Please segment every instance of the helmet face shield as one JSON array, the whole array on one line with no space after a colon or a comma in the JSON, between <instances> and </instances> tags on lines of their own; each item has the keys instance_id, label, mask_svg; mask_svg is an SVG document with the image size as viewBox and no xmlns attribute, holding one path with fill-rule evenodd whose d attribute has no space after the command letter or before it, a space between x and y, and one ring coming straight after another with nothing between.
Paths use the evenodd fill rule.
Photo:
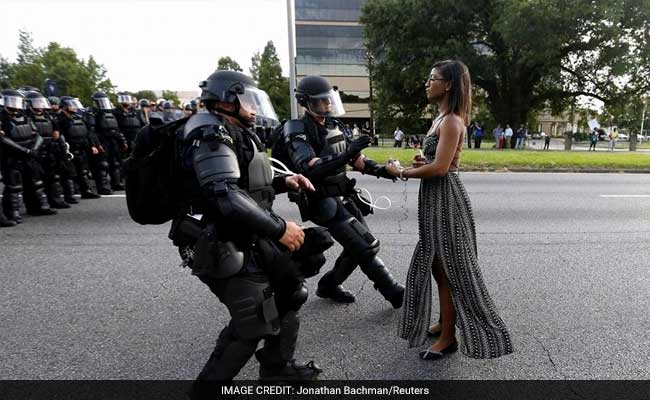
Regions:
<instances>
[{"instance_id":1,"label":"helmet face shield","mask_svg":"<svg viewBox=\"0 0 650 400\"><path fill-rule=\"evenodd\" d=\"M333 88L327 92L315 95L308 95L307 108L313 113L319 116L326 117L336 117L346 114L339 94L337 90Z\"/></svg>"},{"instance_id":2,"label":"helmet face shield","mask_svg":"<svg viewBox=\"0 0 650 400\"><path fill-rule=\"evenodd\" d=\"M24 109L24 98L16 96L6 95L4 95L3 98L4 107L21 110Z\"/></svg>"},{"instance_id":3,"label":"helmet face shield","mask_svg":"<svg viewBox=\"0 0 650 400\"><path fill-rule=\"evenodd\" d=\"M106 97L101 97L103 98L98 98L94 100L95 103L98 109L105 110L110 110L113 108L111 103L109 99Z\"/></svg>"},{"instance_id":4,"label":"helmet face shield","mask_svg":"<svg viewBox=\"0 0 650 400\"><path fill-rule=\"evenodd\" d=\"M78 110L83 109L83 106L78 99L63 99L65 100L61 100L61 108L67 109L69 112L76 113Z\"/></svg>"},{"instance_id":5,"label":"helmet face shield","mask_svg":"<svg viewBox=\"0 0 650 400\"><path fill-rule=\"evenodd\" d=\"M252 87L247 86L242 94L237 94L238 99L242 108L244 108L250 112L262 117L270 119L278 120L277 114L275 112L267 93L262 90Z\"/></svg>"},{"instance_id":6,"label":"helmet face shield","mask_svg":"<svg viewBox=\"0 0 650 400\"><path fill-rule=\"evenodd\" d=\"M128 95L118 95L117 98L118 103L125 104L129 104L133 103L133 99L132 96Z\"/></svg>"},{"instance_id":7,"label":"helmet face shield","mask_svg":"<svg viewBox=\"0 0 650 400\"><path fill-rule=\"evenodd\" d=\"M49 109L52 107L47 99L43 97L44 98L37 98L31 99L29 100L32 109L36 109L38 110L45 109Z\"/></svg>"}]
</instances>

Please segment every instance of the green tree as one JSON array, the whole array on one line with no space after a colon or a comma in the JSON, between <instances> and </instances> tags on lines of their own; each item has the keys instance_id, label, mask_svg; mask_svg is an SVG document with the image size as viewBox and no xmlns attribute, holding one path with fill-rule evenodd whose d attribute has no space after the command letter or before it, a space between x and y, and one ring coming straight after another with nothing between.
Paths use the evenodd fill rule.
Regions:
<instances>
[{"instance_id":1,"label":"green tree","mask_svg":"<svg viewBox=\"0 0 650 400\"><path fill-rule=\"evenodd\" d=\"M45 78L43 68L41 62L41 52L33 46L33 41L31 33L21 30L19 32L19 38L17 58L17 62L11 68L12 72L11 77L14 82L21 82L18 86L28 85L36 87L41 87Z\"/></svg>"},{"instance_id":2,"label":"green tree","mask_svg":"<svg viewBox=\"0 0 650 400\"><path fill-rule=\"evenodd\" d=\"M225 57L221 57L218 61L217 71L218 70L231 70L241 72L243 71L241 67L236 61L231 58L227 56Z\"/></svg>"},{"instance_id":3,"label":"green tree","mask_svg":"<svg viewBox=\"0 0 650 400\"><path fill-rule=\"evenodd\" d=\"M452 58L460 59L468 65L475 85L485 91L487 107L497 122L519 126L520 121L527 121L530 112L543 109L562 110L575 103L577 96L587 96L599 99L608 104L617 104L638 93L647 92L650 85L650 34L647 28L650 18L650 0L604 0L596 2L589 0L537 0L531 1L509 0L370 0L364 8L361 20L365 25L368 50L372 61L371 75L378 99L374 105L378 113L412 121L421 117L427 106L423 87L434 61Z\"/></svg>"},{"instance_id":4,"label":"green tree","mask_svg":"<svg viewBox=\"0 0 650 400\"><path fill-rule=\"evenodd\" d=\"M140 90L140 91L133 93L135 94L133 95L139 99L146 99L151 101L155 101L157 98L156 94L152 91L150 90Z\"/></svg>"},{"instance_id":5,"label":"green tree","mask_svg":"<svg viewBox=\"0 0 650 400\"><path fill-rule=\"evenodd\" d=\"M19 39L17 61L13 64L0 56L0 84L4 87L18 87L26 85L42 88L45 79L49 78L55 80L62 94L78 96L85 105L90 103L92 93L98 90L104 91L110 95L114 95L114 87L109 79L105 68L90 56L87 62L79 58L73 49L62 46L55 42L50 42L46 48L34 48L31 33L19 31Z\"/></svg>"},{"instance_id":6,"label":"green tree","mask_svg":"<svg viewBox=\"0 0 650 400\"><path fill-rule=\"evenodd\" d=\"M180 107L181 106L179 97L175 91L167 90L163 90L162 93L162 98L171 102L175 105Z\"/></svg>"},{"instance_id":7,"label":"green tree","mask_svg":"<svg viewBox=\"0 0 650 400\"><path fill-rule=\"evenodd\" d=\"M290 117L289 79L282 75L282 70L275 46L272 41L268 41L261 55L257 52L252 59L251 74L258 84L259 88L267 92L278 116L282 120Z\"/></svg>"}]
</instances>

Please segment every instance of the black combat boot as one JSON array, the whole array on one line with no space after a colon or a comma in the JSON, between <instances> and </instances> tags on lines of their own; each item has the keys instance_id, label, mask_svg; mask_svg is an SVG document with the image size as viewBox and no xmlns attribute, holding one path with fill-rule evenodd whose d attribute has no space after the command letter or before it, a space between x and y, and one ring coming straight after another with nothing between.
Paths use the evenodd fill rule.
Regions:
<instances>
[{"instance_id":1,"label":"black combat boot","mask_svg":"<svg viewBox=\"0 0 650 400\"><path fill-rule=\"evenodd\" d=\"M263 348L255 352L255 355L260 364L259 373L259 379L272 381L295 380L314 380L322 371L313 361L303 364L296 363L294 356L300 323L298 312L294 310L285 311L280 320L280 330L277 335L269 336L265 339Z\"/></svg>"},{"instance_id":2,"label":"black combat boot","mask_svg":"<svg viewBox=\"0 0 650 400\"><path fill-rule=\"evenodd\" d=\"M70 205L64 200L63 195L63 189L58 179L56 179L48 184L48 190L46 191L48 203L51 208L59 209L63 209L70 208Z\"/></svg>"},{"instance_id":3,"label":"black combat boot","mask_svg":"<svg viewBox=\"0 0 650 400\"><path fill-rule=\"evenodd\" d=\"M42 186L38 185L28 197L29 201L28 202L26 198L26 203L27 213L31 215L39 216L48 215L52 215L57 214L57 211L51 208L48 203L47 197Z\"/></svg>"},{"instance_id":4,"label":"black combat boot","mask_svg":"<svg viewBox=\"0 0 650 400\"><path fill-rule=\"evenodd\" d=\"M88 172L83 173L79 182L79 188L82 199L96 199L101 197L96 191L95 183L94 182L89 175Z\"/></svg>"},{"instance_id":5,"label":"black combat boot","mask_svg":"<svg viewBox=\"0 0 650 400\"><path fill-rule=\"evenodd\" d=\"M374 284L374 286L385 299L389 301L394 308L399 308L403 305L404 292L404 288L401 284L397 283L385 266L380 258L375 257L371 260L360 264L361 269Z\"/></svg>"},{"instance_id":6,"label":"black combat boot","mask_svg":"<svg viewBox=\"0 0 650 400\"><path fill-rule=\"evenodd\" d=\"M356 300L353 294L343 288L342 284L356 268L357 264L345 250L337 259L332 270L328 272L319 280L316 294L320 297L330 299L333 301L341 303L352 303Z\"/></svg>"},{"instance_id":7,"label":"black combat boot","mask_svg":"<svg viewBox=\"0 0 650 400\"><path fill-rule=\"evenodd\" d=\"M117 191L121 191L125 189L122 183L120 171L119 166L114 168L111 172L110 177L110 183L112 190Z\"/></svg>"},{"instance_id":8,"label":"black combat boot","mask_svg":"<svg viewBox=\"0 0 650 400\"><path fill-rule=\"evenodd\" d=\"M75 187L74 186L74 181L71 179L64 179L62 182L63 193L64 197L64 201L69 204L78 204L79 202L74 196Z\"/></svg>"},{"instance_id":9,"label":"black combat boot","mask_svg":"<svg viewBox=\"0 0 650 400\"><path fill-rule=\"evenodd\" d=\"M266 381L308 380L315 380L322 371L312 360L304 364L297 363L295 359L287 360L268 360L264 353L264 348L255 352L255 355L260 364L259 375L259 380Z\"/></svg>"},{"instance_id":10,"label":"black combat boot","mask_svg":"<svg viewBox=\"0 0 650 400\"><path fill-rule=\"evenodd\" d=\"M0 227L12 227L16 225L17 223L14 221L6 218L3 212L0 209Z\"/></svg>"},{"instance_id":11,"label":"black combat boot","mask_svg":"<svg viewBox=\"0 0 650 400\"><path fill-rule=\"evenodd\" d=\"M17 224L22 223L22 217L20 213L20 204L19 193L12 190L5 190L3 194L2 203L2 207L5 215L8 220L13 221Z\"/></svg>"}]
</instances>

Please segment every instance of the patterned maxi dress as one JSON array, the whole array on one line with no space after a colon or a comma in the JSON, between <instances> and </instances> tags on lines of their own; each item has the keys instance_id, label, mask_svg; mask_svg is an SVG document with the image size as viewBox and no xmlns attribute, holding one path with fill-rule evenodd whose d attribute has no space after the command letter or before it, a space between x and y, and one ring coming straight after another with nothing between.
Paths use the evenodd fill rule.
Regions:
<instances>
[{"instance_id":1,"label":"patterned maxi dress","mask_svg":"<svg viewBox=\"0 0 650 400\"><path fill-rule=\"evenodd\" d=\"M456 323L462 339L461 350L465 355L475 358L493 358L512 353L512 345L509 334L485 286L478 263L474 220L468 195L456 172L449 172L444 176L421 180L418 202L418 216L419 238L408 271L403 311L399 322L398 335L409 342L409 347L424 345L430 324L432 303L432 270L434 259L437 253L448 280L457 317ZM429 162L434 160L439 136L430 130L423 142L423 152Z\"/></svg>"}]
</instances>

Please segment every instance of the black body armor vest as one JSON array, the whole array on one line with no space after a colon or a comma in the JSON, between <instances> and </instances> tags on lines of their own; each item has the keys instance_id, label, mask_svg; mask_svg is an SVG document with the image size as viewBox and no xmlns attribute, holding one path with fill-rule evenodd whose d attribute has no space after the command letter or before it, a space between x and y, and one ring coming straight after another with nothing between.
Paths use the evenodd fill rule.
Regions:
<instances>
[{"instance_id":1,"label":"black body armor vest","mask_svg":"<svg viewBox=\"0 0 650 400\"><path fill-rule=\"evenodd\" d=\"M46 142L52 140L53 129L53 125L51 119L44 113L40 115L34 114L30 115L33 122L40 135Z\"/></svg>"}]
</instances>

